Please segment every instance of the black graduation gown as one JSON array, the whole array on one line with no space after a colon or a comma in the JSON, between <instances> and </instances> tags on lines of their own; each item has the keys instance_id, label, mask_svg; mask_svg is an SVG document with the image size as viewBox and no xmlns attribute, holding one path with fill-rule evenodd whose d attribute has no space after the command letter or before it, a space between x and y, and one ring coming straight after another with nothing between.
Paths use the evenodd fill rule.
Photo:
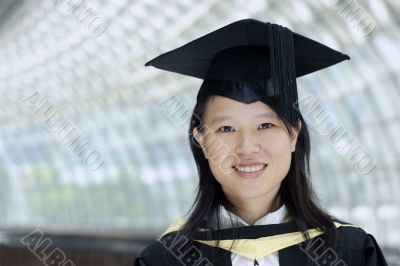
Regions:
<instances>
[{"instance_id":1,"label":"black graduation gown","mask_svg":"<svg viewBox=\"0 0 400 266\"><path fill-rule=\"evenodd\" d=\"M308 265L341 266L388 266L380 248L372 235L368 234L360 228L354 227L339 227L337 240L332 248L326 248L319 245L323 242L321 236L316 237L312 239L308 246L301 244L294 245L278 250L280 266L299 266ZM187 239L176 231L165 235L160 240L144 249L138 258L135 259L134 266L213 266L231 266L231 253L225 250ZM238 239L255 239L260 237L277 235L299 231L293 221L287 223L268 225L261 225L240 227L240 234ZM232 229L224 229L219 231L219 235L220 239L233 239L234 233ZM198 232L193 239L205 239L207 232ZM215 251L219 254L217 262L211 254L216 254Z\"/></svg>"}]
</instances>

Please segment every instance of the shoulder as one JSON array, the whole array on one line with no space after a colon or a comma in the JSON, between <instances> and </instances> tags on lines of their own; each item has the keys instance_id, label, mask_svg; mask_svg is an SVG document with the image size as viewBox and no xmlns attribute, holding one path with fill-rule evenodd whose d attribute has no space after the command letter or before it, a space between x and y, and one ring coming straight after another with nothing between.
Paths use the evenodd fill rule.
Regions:
<instances>
[{"instance_id":1,"label":"shoulder","mask_svg":"<svg viewBox=\"0 0 400 266\"><path fill-rule=\"evenodd\" d=\"M157 242L151 244L145 248L135 260L134 265L135 266L150 266L157 265L157 262L162 261L163 254L164 250L163 246L157 241Z\"/></svg>"},{"instance_id":2,"label":"shoulder","mask_svg":"<svg viewBox=\"0 0 400 266\"><path fill-rule=\"evenodd\" d=\"M365 230L355 225L340 221L335 220L336 226L338 227L336 240L334 244L330 244L327 248L323 238L319 236L312 240L304 246L300 246L301 250L305 254L319 265L323 264L327 266L326 262L332 262L328 265L338 265L359 266L363 265L374 266L387 266L385 258L379 246L372 235L367 233Z\"/></svg>"},{"instance_id":3,"label":"shoulder","mask_svg":"<svg viewBox=\"0 0 400 266\"><path fill-rule=\"evenodd\" d=\"M368 242L371 235L367 233L364 229L355 225L346 222L340 221L335 221L343 225L338 228L338 241L337 243L339 247L350 247L353 249L362 251L363 250L364 250L365 243Z\"/></svg>"},{"instance_id":4,"label":"shoulder","mask_svg":"<svg viewBox=\"0 0 400 266\"><path fill-rule=\"evenodd\" d=\"M361 265L387 265L383 254L380 247L372 234L367 233L364 229L348 223L342 222L338 222L342 224L338 229L338 235L336 245L336 250L341 251L342 257L353 257L358 256L363 263L365 263Z\"/></svg>"},{"instance_id":5,"label":"shoulder","mask_svg":"<svg viewBox=\"0 0 400 266\"><path fill-rule=\"evenodd\" d=\"M334 220L341 225L338 229L338 237L339 245L342 244L351 245L352 249L363 250L373 244L377 245L376 241L372 234L368 233L362 228L357 225L342 221L338 220Z\"/></svg>"},{"instance_id":6,"label":"shoulder","mask_svg":"<svg viewBox=\"0 0 400 266\"><path fill-rule=\"evenodd\" d=\"M181 235L179 231L175 231L163 235L160 239L146 247L141 253L139 257L135 261L134 266L151 266L172 265L176 262L177 258L181 257L181 251L185 250L185 246L189 244L189 239Z\"/></svg>"},{"instance_id":7,"label":"shoulder","mask_svg":"<svg viewBox=\"0 0 400 266\"><path fill-rule=\"evenodd\" d=\"M135 259L134 266L151 266L155 265L160 266L160 263L174 260L174 255L171 251L171 247L181 240L182 243L182 238L180 235L179 230L182 226L184 224L184 220L181 218L177 218L160 236L158 240L145 248L141 253L139 257Z\"/></svg>"}]
</instances>

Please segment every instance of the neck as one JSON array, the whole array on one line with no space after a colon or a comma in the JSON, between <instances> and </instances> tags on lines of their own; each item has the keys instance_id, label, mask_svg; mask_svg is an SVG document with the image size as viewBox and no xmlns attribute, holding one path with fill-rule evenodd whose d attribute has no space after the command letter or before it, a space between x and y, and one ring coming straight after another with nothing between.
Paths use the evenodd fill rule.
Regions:
<instances>
[{"instance_id":1,"label":"neck","mask_svg":"<svg viewBox=\"0 0 400 266\"><path fill-rule=\"evenodd\" d=\"M230 203L234 206L232 211L237 215L249 225L254 225L255 222L267 214L275 211L281 207L282 205L280 198L277 192L270 196L267 195L262 197L256 198L246 198L246 199L231 197L227 196Z\"/></svg>"}]
</instances>

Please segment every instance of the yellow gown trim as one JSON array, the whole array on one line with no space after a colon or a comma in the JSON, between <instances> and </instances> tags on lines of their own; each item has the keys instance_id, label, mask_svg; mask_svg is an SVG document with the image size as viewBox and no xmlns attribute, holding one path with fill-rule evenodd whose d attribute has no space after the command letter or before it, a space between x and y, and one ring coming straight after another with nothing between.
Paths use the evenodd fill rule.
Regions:
<instances>
[{"instance_id":1,"label":"yellow gown trim","mask_svg":"<svg viewBox=\"0 0 400 266\"><path fill-rule=\"evenodd\" d=\"M304 242L306 240L304 237L302 232L298 231L299 232L294 232L258 238L256 239L242 239L224 240L220 240L218 247L229 251L252 260L259 259L272 253L291 246L297 244ZM180 218L170 225L166 231L160 235L160 238L167 233L179 230L184 225L185 221ZM324 233L324 232L318 229L309 229L308 232L310 239L312 239ZM216 247L217 240L193 240L213 247ZM342 227L358 227L350 224L343 224L336 222L334 223L337 228ZM206 229L201 229L201 231L206 231ZM232 245L235 240L234 246Z\"/></svg>"}]
</instances>

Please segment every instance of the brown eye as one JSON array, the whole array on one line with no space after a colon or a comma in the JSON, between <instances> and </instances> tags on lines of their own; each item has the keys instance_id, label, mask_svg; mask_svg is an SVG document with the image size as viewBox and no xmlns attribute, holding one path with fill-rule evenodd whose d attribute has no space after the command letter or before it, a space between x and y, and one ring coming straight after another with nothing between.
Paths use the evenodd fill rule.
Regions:
<instances>
[{"instance_id":1,"label":"brown eye","mask_svg":"<svg viewBox=\"0 0 400 266\"><path fill-rule=\"evenodd\" d=\"M233 130L233 128L229 126L224 126L220 128L217 130L220 132L232 132Z\"/></svg>"},{"instance_id":2,"label":"brown eye","mask_svg":"<svg viewBox=\"0 0 400 266\"><path fill-rule=\"evenodd\" d=\"M262 123L260 126L260 128L265 129L273 127L273 124L269 123Z\"/></svg>"}]
</instances>

